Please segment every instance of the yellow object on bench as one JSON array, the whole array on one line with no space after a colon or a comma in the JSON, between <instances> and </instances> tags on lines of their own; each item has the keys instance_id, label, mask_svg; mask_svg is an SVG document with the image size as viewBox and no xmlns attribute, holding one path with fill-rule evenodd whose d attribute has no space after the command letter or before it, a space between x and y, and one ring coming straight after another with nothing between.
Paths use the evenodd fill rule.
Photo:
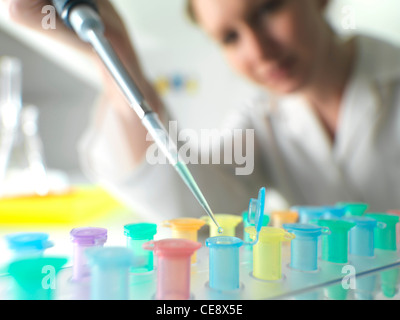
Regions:
<instances>
[{"instance_id":1,"label":"yellow object on bench","mask_svg":"<svg viewBox=\"0 0 400 320\"><path fill-rule=\"evenodd\" d=\"M115 209L122 208L122 205L100 187L95 187L89 186L87 187L76 187L72 188L67 192L60 194L51 194L44 196L29 196L0 199L0 226L22 224L53 224L79 224L91 221L108 214Z\"/></svg>"}]
</instances>

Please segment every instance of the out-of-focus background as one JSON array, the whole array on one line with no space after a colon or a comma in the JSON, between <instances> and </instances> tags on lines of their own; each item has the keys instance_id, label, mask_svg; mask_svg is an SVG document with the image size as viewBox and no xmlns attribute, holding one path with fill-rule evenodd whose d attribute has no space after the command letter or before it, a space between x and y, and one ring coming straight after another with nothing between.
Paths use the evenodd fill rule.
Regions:
<instances>
[{"instance_id":1,"label":"out-of-focus background","mask_svg":"<svg viewBox=\"0 0 400 320\"><path fill-rule=\"evenodd\" d=\"M238 106L257 89L231 71L224 61L217 47L195 26L190 23L185 14L183 0L113 0L132 32L132 37L147 75L160 91L163 98L182 128L192 128L196 129L217 127L229 110ZM24 102L37 105L40 110L40 132L44 145L45 155L48 166L72 174L80 174L80 169L76 145L88 123L91 110L96 98L99 85L97 75L91 64L76 53L61 45L50 41L9 21L6 11L2 6L0 13L0 55L11 55L22 59L24 71L23 96ZM326 15L334 27L341 34L363 33L378 36L400 45L400 2L396 0L332 0Z\"/></svg>"}]
</instances>

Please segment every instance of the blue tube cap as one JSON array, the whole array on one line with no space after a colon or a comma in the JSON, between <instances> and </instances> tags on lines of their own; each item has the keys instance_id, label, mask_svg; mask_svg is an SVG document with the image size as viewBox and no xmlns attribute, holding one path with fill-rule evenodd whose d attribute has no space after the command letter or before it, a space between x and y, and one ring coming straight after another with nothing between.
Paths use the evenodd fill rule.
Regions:
<instances>
[{"instance_id":1,"label":"blue tube cap","mask_svg":"<svg viewBox=\"0 0 400 320\"><path fill-rule=\"evenodd\" d=\"M18 233L14 234L10 234L5 236L7 242L10 249L15 250L43 250L49 248L53 246L52 242L47 239L49 239L49 235L45 233Z\"/></svg>"},{"instance_id":2,"label":"blue tube cap","mask_svg":"<svg viewBox=\"0 0 400 320\"><path fill-rule=\"evenodd\" d=\"M290 232L295 234L297 239L297 237L317 237L321 235L322 233L326 233L330 231L326 228L321 227L316 225L299 223L294 223L296 224L283 224L283 228Z\"/></svg>"},{"instance_id":3,"label":"blue tube cap","mask_svg":"<svg viewBox=\"0 0 400 320\"><path fill-rule=\"evenodd\" d=\"M356 227L362 227L370 229L374 230L373 229L378 226L378 221L374 219L366 217L360 216L349 216L351 217L346 217L342 219L345 220L352 222L356 224Z\"/></svg>"},{"instance_id":4,"label":"blue tube cap","mask_svg":"<svg viewBox=\"0 0 400 320\"><path fill-rule=\"evenodd\" d=\"M300 223L307 223L312 220L324 218L322 219L340 219L345 215L346 211L345 207L327 206L295 206L290 209L299 213Z\"/></svg>"},{"instance_id":5,"label":"blue tube cap","mask_svg":"<svg viewBox=\"0 0 400 320\"><path fill-rule=\"evenodd\" d=\"M210 248L238 248L242 246L244 241L240 239L235 237L221 236L217 236L219 237L211 237L206 240L206 246Z\"/></svg>"},{"instance_id":6,"label":"blue tube cap","mask_svg":"<svg viewBox=\"0 0 400 320\"><path fill-rule=\"evenodd\" d=\"M332 206L326 206L322 208L326 209L325 210L324 217L326 219L339 219L345 216L346 212L346 208L342 207Z\"/></svg>"},{"instance_id":7,"label":"blue tube cap","mask_svg":"<svg viewBox=\"0 0 400 320\"><path fill-rule=\"evenodd\" d=\"M298 212L301 224L302 223L307 223L311 220L319 219L320 218L324 215L325 211L323 207L317 206L293 206L295 207L291 207L291 210Z\"/></svg>"}]
</instances>

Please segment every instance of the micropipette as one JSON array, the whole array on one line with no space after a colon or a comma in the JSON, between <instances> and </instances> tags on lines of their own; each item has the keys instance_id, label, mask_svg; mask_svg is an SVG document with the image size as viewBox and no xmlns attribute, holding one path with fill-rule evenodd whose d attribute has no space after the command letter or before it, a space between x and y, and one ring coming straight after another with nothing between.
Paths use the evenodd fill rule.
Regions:
<instances>
[{"instance_id":1,"label":"micropipette","mask_svg":"<svg viewBox=\"0 0 400 320\"><path fill-rule=\"evenodd\" d=\"M126 98L130 106L140 118L144 126L153 138L155 142L170 162L175 168L183 180L215 224L222 231L216 220L212 211L206 200L186 165L180 158L176 146L169 137L157 114L153 111L126 70L107 39L104 35L105 28L97 11L95 0L52 0L54 6L65 24L76 32L79 37L85 42L90 43L119 86Z\"/></svg>"}]
</instances>

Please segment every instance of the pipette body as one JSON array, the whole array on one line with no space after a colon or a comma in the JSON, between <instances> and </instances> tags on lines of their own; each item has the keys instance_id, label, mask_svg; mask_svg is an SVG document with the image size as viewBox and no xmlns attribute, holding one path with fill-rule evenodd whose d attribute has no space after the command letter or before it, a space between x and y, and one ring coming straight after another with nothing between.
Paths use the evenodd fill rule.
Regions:
<instances>
[{"instance_id":1,"label":"pipette body","mask_svg":"<svg viewBox=\"0 0 400 320\"><path fill-rule=\"evenodd\" d=\"M146 101L144 97L128 73L110 44L104 35L104 26L97 12L96 5L94 0L53 0L54 6L66 25L73 29L84 42L90 43L119 86L126 98L130 106L136 113L141 120L144 126L152 137L154 141L177 171L187 186L218 228L220 228L211 209L186 165L180 158L177 150L177 146L173 143L158 116L151 108Z\"/></svg>"}]
</instances>

